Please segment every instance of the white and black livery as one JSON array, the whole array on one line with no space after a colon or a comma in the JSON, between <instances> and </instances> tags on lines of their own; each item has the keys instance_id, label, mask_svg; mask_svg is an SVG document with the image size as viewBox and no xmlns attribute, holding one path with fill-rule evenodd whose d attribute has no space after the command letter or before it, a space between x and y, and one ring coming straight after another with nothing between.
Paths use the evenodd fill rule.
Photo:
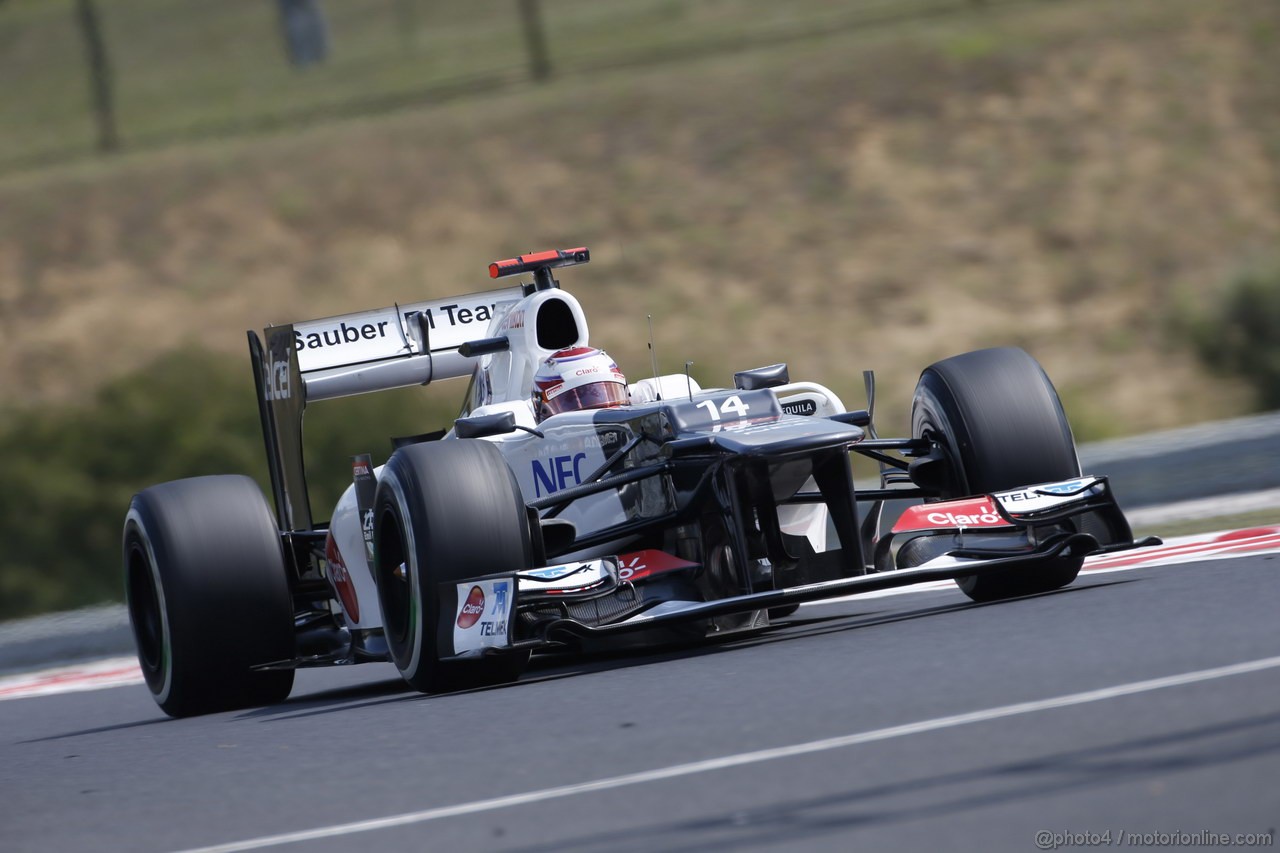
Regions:
<instances>
[{"instance_id":1,"label":"white and black livery","mask_svg":"<svg viewBox=\"0 0 1280 853\"><path fill-rule=\"evenodd\" d=\"M680 373L630 382L606 359L581 362L616 385L588 399L571 376L575 357L595 352L582 306L553 279L552 270L589 261L587 248L529 254L490 265L491 277L528 276L533 280L504 289L287 325L248 333L275 507L243 476L202 477L152 486L135 496L124 523L123 553L130 616L146 681L161 709L175 717L278 702L289 696L296 667L390 660L413 688L429 692L513 681L537 650L695 641L714 633L760 630L809 601L950 578L975 602L1052 591L1074 581L1085 555L1139 546L1103 477L1082 474L1068 421L1046 373L1020 348L987 349L947 358L924 369L913 397L909 438L879 438L873 426L874 378L866 373L867 409L848 410L834 392L818 384L791 380L784 364L736 373L730 388L709 389ZM470 376L461 416L444 431L393 440L393 452L379 468L366 448L352 448L352 483L326 519L309 503L301 442L303 410L315 401ZM878 462L879 487L857 490L850 465L853 452ZM880 519L885 501L915 500L896 520ZM562 386L547 364L571 371Z\"/></svg>"}]
</instances>

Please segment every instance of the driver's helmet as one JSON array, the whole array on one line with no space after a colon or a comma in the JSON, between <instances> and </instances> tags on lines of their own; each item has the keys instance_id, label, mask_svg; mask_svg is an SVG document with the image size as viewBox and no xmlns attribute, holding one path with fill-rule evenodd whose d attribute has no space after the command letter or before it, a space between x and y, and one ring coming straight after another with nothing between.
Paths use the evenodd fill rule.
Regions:
<instances>
[{"instance_id":1,"label":"driver's helmet","mask_svg":"<svg viewBox=\"0 0 1280 853\"><path fill-rule=\"evenodd\" d=\"M539 421L553 414L571 411L615 407L629 402L626 379L612 359L604 351L589 347L574 347L557 351L543 362L534 377L533 403Z\"/></svg>"}]
</instances>

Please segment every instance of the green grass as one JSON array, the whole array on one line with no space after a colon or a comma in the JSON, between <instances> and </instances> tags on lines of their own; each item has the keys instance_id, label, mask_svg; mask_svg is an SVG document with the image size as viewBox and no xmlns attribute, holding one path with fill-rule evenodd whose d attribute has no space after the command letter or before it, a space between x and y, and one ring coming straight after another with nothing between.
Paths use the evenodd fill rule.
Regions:
<instances>
[{"instance_id":1,"label":"green grass","mask_svg":"<svg viewBox=\"0 0 1280 853\"><path fill-rule=\"evenodd\" d=\"M490 256L558 244L591 244L597 261L567 281L585 302L596 333L631 370L647 370L643 315L654 313L667 368L717 371L787 359L795 372L856 397L864 367L880 373L885 429L900 430L912 381L929 361L980 345L1021 344L1043 361L1060 388L1082 440L1180 424L1209 410L1230 415L1250 403L1242 384L1208 378L1183 338L1164 321L1175 294L1190 294L1191 311L1212 303L1222 276L1280 239L1271 143L1280 138L1280 87L1265 73L1271 56L1252 34L1278 16L1270 0L1161 0L986 3L977 11L911 18L930 3L766 4L761 0L544 0L558 78L414 110L284 132L129 151L131 132L159 141L239 116L271 116L284 127L296 111L383 85L372 79L516 25L509 3L426 4L408 47L392 0L328 3L336 33L332 66L296 73L283 62L269 3L191 4L118 0L103 11L138 49L119 60L122 76L139 79L136 126L125 129L126 153L0 177L0 379L10 391L0 407L73 397L189 341L239 356L245 327L477 289ZM49 21L66 0L11 0L0 7L0 33L18 21ZM438 71L468 75L494 59L475 45ZM0 150L29 130L67 136L56 123L5 121ZM721 45L662 63L660 44ZM21 88L0 90L0 111L33 106ZM0 60L35 62L49 32ZM874 28L849 23L892 14L907 17ZM110 358L92 342L111 332Z\"/></svg>"},{"instance_id":2,"label":"green grass","mask_svg":"<svg viewBox=\"0 0 1280 853\"><path fill-rule=\"evenodd\" d=\"M528 58L515 0L431 2L424 0L344 0L325 4L332 45L329 62L299 71L286 62L275 4L266 0L224 0L214 3L175 3L170 0L100 0L97 4L113 73L118 130L124 146L152 145L190 137L285 126L334 115L370 113L458 94L514 85L528 79ZM780 4L763 0L542 0L543 20L554 72L570 75L791 39L944 9L968 9L967 0L856 0L843 4L806 0ZM0 100L0 165L50 161L87 154L94 146L83 47L71 0L12 0L0 6L0 80L11 81Z\"/></svg>"},{"instance_id":3,"label":"green grass","mask_svg":"<svg viewBox=\"0 0 1280 853\"><path fill-rule=\"evenodd\" d=\"M1280 526L1280 510L1270 509L1237 514L1210 517L1174 522L1135 526L1134 533L1136 537L1155 535L1163 537L1175 537L1217 531Z\"/></svg>"}]
</instances>

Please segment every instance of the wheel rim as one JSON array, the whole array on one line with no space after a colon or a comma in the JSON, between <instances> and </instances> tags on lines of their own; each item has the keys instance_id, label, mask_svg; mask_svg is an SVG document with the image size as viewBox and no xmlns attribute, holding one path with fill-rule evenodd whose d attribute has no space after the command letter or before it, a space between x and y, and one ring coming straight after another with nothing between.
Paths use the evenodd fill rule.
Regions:
<instances>
[{"instance_id":1,"label":"wheel rim","mask_svg":"<svg viewBox=\"0 0 1280 853\"><path fill-rule=\"evenodd\" d=\"M130 616L136 639L141 664L151 673L159 673L164 659L164 640L159 597L145 551L135 539L129 550L129 563L127 597Z\"/></svg>"},{"instance_id":2,"label":"wheel rim","mask_svg":"<svg viewBox=\"0 0 1280 853\"><path fill-rule=\"evenodd\" d=\"M379 591L383 601L383 616L386 635L393 648L403 650L409 644L411 627L413 623L413 603L412 588L408 574L408 562L398 520L394 512L388 507L379 518L379 550L377 564Z\"/></svg>"}]
</instances>

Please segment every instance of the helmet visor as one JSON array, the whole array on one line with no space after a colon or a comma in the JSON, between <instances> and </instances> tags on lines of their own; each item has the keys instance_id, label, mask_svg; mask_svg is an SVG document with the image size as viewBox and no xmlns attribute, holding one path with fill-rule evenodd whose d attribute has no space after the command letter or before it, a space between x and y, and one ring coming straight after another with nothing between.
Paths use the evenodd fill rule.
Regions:
<instances>
[{"instance_id":1,"label":"helmet visor","mask_svg":"<svg viewBox=\"0 0 1280 853\"><path fill-rule=\"evenodd\" d=\"M545 406L549 414L557 414L561 412L614 407L628 403L628 398L625 384L614 381L601 381L583 385L564 391L545 401Z\"/></svg>"}]
</instances>

